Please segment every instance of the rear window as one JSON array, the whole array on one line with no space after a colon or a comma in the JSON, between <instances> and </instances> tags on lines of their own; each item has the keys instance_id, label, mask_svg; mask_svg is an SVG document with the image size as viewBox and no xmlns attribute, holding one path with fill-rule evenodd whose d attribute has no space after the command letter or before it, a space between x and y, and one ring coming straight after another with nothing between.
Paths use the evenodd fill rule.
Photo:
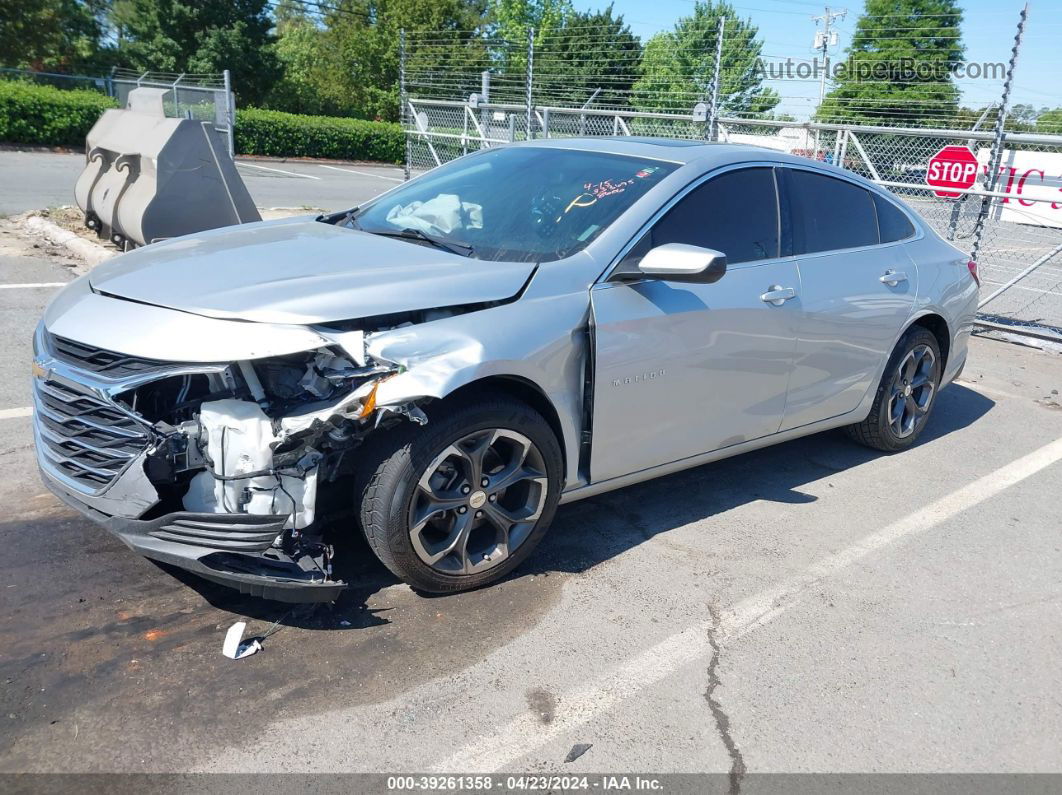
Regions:
<instances>
[{"instance_id":1,"label":"rear window","mask_svg":"<svg viewBox=\"0 0 1062 795\"><path fill-rule=\"evenodd\" d=\"M914 226L905 214L891 202L883 197L873 193L873 198L876 209L880 238L880 242L885 243L902 240L914 235L915 231Z\"/></svg>"},{"instance_id":2,"label":"rear window","mask_svg":"<svg viewBox=\"0 0 1062 795\"><path fill-rule=\"evenodd\" d=\"M846 181L807 171L790 169L787 175L793 224L794 255L873 245L879 242L878 225L874 202L870 192Z\"/></svg>"}]
</instances>

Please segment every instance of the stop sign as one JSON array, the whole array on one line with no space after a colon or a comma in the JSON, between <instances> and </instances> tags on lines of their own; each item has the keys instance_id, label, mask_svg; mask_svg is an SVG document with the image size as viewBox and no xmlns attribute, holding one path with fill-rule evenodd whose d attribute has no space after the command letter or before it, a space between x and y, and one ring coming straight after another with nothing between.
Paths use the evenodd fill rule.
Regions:
<instances>
[{"instance_id":1,"label":"stop sign","mask_svg":"<svg viewBox=\"0 0 1062 795\"><path fill-rule=\"evenodd\" d=\"M952 145L941 148L929 161L925 181L931 187L935 188L934 192L938 197L955 198L962 195L955 190L965 190L973 187L977 177L978 162L974 153L967 146Z\"/></svg>"}]
</instances>

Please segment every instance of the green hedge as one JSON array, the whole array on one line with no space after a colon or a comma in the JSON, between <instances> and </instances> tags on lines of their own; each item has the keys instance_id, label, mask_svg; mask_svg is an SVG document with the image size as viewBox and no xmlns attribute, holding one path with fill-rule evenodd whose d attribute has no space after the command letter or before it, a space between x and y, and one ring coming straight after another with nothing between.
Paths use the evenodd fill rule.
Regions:
<instances>
[{"instance_id":1,"label":"green hedge","mask_svg":"<svg viewBox=\"0 0 1062 795\"><path fill-rule=\"evenodd\" d=\"M85 136L104 110L117 106L116 100L91 90L63 90L50 86L38 85L24 81L0 80L0 141L10 143L57 146L83 146Z\"/></svg>"},{"instance_id":2,"label":"green hedge","mask_svg":"<svg viewBox=\"0 0 1062 795\"><path fill-rule=\"evenodd\" d=\"M311 157L364 160L400 163L404 157L404 138L400 125L337 117L307 116L253 108L238 109L235 146L237 153L277 157ZM0 142L21 144L83 146L86 134L105 109L117 107L117 100L89 90L62 90L49 86L20 81L0 80Z\"/></svg>"},{"instance_id":3,"label":"green hedge","mask_svg":"<svg viewBox=\"0 0 1062 795\"><path fill-rule=\"evenodd\" d=\"M399 163L404 160L404 137L401 127L397 124L328 116L307 116L254 108L244 108L237 111L235 148L238 153L277 157L309 157L377 161Z\"/></svg>"}]
</instances>

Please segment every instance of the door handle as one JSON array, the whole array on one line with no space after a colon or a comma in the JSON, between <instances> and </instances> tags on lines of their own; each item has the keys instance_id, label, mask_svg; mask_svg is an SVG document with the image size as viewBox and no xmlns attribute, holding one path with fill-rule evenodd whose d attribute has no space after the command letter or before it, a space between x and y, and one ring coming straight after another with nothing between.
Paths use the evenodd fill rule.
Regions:
<instances>
[{"instance_id":1,"label":"door handle","mask_svg":"<svg viewBox=\"0 0 1062 795\"><path fill-rule=\"evenodd\" d=\"M879 278L879 281L887 286L894 287L900 283L908 280L907 274L889 269Z\"/></svg>"},{"instance_id":2,"label":"door handle","mask_svg":"<svg viewBox=\"0 0 1062 795\"><path fill-rule=\"evenodd\" d=\"M759 297L763 302L771 304L775 306L782 306L786 300L795 298L796 292L794 288L788 287L782 287L779 285L771 285L765 293Z\"/></svg>"}]
</instances>

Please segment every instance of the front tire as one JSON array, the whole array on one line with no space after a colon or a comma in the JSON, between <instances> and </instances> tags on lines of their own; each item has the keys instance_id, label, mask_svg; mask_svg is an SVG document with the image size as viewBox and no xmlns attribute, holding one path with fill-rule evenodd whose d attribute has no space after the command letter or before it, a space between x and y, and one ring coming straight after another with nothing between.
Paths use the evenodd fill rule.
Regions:
<instances>
[{"instance_id":1,"label":"front tire","mask_svg":"<svg viewBox=\"0 0 1062 795\"><path fill-rule=\"evenodd\" d=\"M424 592L443 593L467 590L500 580L526 559L545 535L559 501L563 466L559 444L546 419L522 403L506 397L483 396L458 402L445 400L430 409L428 426L406 426L384 435L365 451L370 473L358 490L361 524L370 545L383 564L406 583Z\"/></svg>"},{"instance_id":2,"label":"front tire","mask_svg":"<svg viewBox=\"0 0 1062 795\"><path fill-rule=\"evenodd\" d=\"M845 427L847 435L859 443L884 452L897 452L912 446L923 430L929 418L939 389L942 367L939 345L935 336L922 326L912 326L899 341L887 365L868 417L863 422Z\"/></svg>"}]
</instances>

